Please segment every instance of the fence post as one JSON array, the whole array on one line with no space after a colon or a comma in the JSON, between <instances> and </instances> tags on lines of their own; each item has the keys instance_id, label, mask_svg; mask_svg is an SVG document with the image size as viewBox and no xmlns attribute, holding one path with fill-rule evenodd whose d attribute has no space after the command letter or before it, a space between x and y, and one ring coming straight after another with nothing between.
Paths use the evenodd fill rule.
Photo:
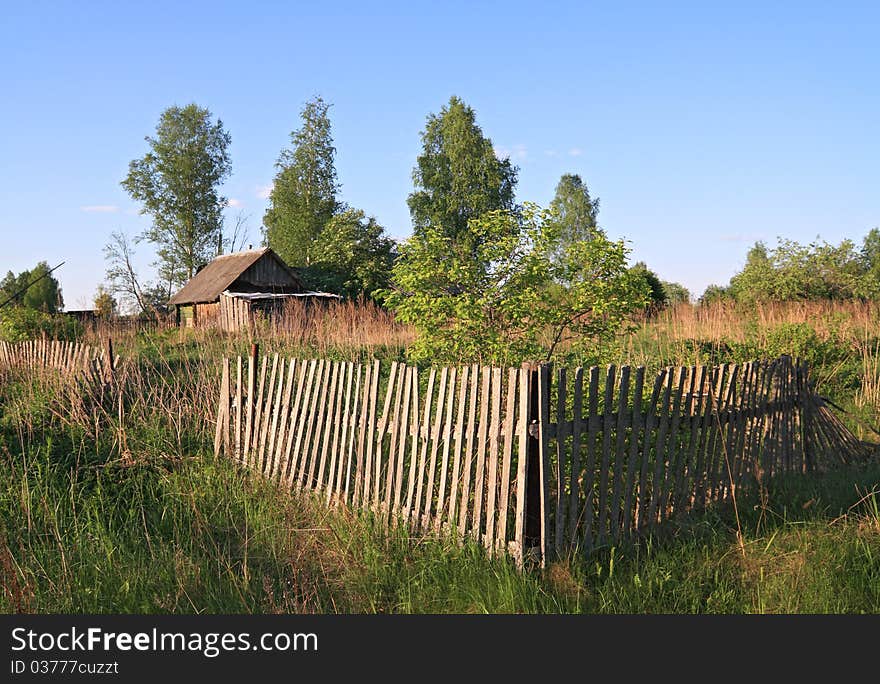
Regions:
<instances>
[{"instance_id":1,"label":"fence post","mask_svg":"<svg viewBox=\"0 0 880 684\"><path fill-rule=\"evenodd\" d=\"M111 337L107 337L105 342L104 351L104 378L105 382L112 382L115 374L115 362L113 352L113 346Z\"/></svg>"},{"instance_id":2,"label":"fence post","mask_svg":"<svg viewBox=\"0 0 880 684\"><path fill-rule=\"evenodd\" d=\"M529 375L528 443L526 457L525 543L526 553L538 554L542 566L546 564L549 526L548 478L549 410L549 402L551 386L551 364L523 363Z\"/></svg>"},{"instance_id":3,"label":"fence post","mask_svg":"<svg viewBox=\"0 0 880 684\"><path fill-rule=\"evenodd\" d=\"M254 402L256 375L258 364L259 346L256 342L251 345L251 352L248 360L247 379L247 403L245 437L243 447L244 451L242 460L245 465L251 466L251 445L255 407Z\"/></svg>"}]
</instances>

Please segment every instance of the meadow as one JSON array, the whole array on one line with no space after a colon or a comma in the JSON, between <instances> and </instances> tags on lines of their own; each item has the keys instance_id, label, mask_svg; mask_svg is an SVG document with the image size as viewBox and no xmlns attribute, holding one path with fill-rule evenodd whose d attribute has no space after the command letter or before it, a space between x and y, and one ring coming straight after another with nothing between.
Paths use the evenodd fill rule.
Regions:
<instances>
[{"instance_id":1,"label":"meadow","mask_svg":"<svg viewBox=\"0 0 880 684\"><path fill-rule=\"evenodd\" d=\"M279 329L259 328L250 336L225 337L208 330L112 328L103 325L83 332L83 340L97 345L110 335L121 359L126 412L98 404L82 414L71 413L68 397L53 374L2 371L0 382L0 570L3 612L609 612L879 612L880 604L880 463L874 459L825 473L779 478L737 501L737 514L726 504L685 518L634 544L597 549L589 558L573 557L522 572L507 558L488 559L480 548L390 530L363 515L317 505L212 456L213 425L206 419L215 403L219 357L245 352L254 340L268 353L339 359L403 360L414 333L379 308L347 304L321 312L290 310ZM788 353L808 360L819 392L840 407L840 417L860 439L875 443L880 406L880 308L873 304L778 304L744 309L720 304L708 307L680 306L641 320L598 359L561 358L559 363L629 363L649 367L736 362Z\"/></svg>"}]
</instances>

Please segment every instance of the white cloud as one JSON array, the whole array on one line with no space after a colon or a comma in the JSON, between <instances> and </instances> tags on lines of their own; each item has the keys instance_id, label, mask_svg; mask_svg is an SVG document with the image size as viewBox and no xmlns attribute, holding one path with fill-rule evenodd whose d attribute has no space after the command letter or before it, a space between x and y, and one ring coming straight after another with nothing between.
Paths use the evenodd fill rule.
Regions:
<instances>
[{"instance_id":1,"label":"white cloud","mask_svg":"<svg viewBox=\"0 0 880 684\"><path fill-rule=\"evenodd\" d=\"M273 182L265 185L258 185L256 188L256 196L260 199L268 199L273 187Z\"/></svg>"},{"instance_id":2,"label":"white cloud","mask_svg":"<svg viewBox=\"0 0 880 684\"><path fill-rule=\"evenodd\" d=\"M119 207L115 205L87 205L82 207L81 205L80 210L84 212L95 213L115 213L119 211Z\"/></svg>"},{"instance_id":3,"label":"white cloud","mask_svg":"<svg viewBox=\"0 0 880 684\"><path fill-rule=\"evenodd\" d=\"M583 150L582 149L577 147L572 147L574 148L569 149L568 154L573 157L581 156L583 154Z\"/></svg>"},{"instance_id":4,"label":"white cloud","mask_svg":"<svg viewBox=\"0 0 880 684\"><path fill-rule=\"evenodd\" d=\"M494 148L495 155L499 160L510 159L516 161L522 161L526 159L528 155L528 151L525 145L521 144L517 144L510 148L502 147L498 147Z\"/></svg>"},{"instance_id":5,"label":"white cloud","mask_svg":"<svg viewBox=\"0 0 880 684\"><path fill-rule=\"evenodd\" d=\"M548 149L544 151L545 156L554 157L558 156L558 154L557 150L553 149Z\"/></svg>"},{"instance_id":6,"label":"white cloud","mask_svg":"<svg viewBox=\"0 0 880 684\"><path fill-rule=\"evenodd\" d=\"M228 206L234 208L239 208L243 206L243 202L241 200L234 198L230 198L228 201Z\"/></svg>"}]
</instances>

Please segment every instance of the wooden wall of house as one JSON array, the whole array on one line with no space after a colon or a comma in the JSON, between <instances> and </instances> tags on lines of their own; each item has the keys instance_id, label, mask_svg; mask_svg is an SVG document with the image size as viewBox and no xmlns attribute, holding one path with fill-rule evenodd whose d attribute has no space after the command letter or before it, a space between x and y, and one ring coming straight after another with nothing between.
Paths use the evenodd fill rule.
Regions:
<instances>
[{"instance_id":1,"label":"wooden wall of house","mask_svg":"<svg viewBox=\"0 0 880 684\"><path fill-rule=\"evenodd\" d=\"M228 289L232 291L256 291L298 293L304 291L298 281L292 277L288 271L273 257L267 254L244 271Z\"/></svg>"},{"instance_id":2,"label":"wooden wall of house","mask_svg":"<svg viewBox=\"0 0 880 684\"><path fill-rule=\"evenodd\" d=\"M207 327L214 326L217 322L219 315L219 303L214 302L212 303L200 303L195 305L196 309L195 324L200 327Z\"/></svg>"},{"instance_id":3,"label":"wooden wall of house","mask_svg":"<svg viewBox=\"0 0 880 684\"><path fill-rule=\"evenodd\" d=\"M218 315L215 320L218 327L227 332L233 332L250 329L252 317L250 304L247 300L231 297L225 294L221 294L218 305Z\"/></svg>"}]
</instances>

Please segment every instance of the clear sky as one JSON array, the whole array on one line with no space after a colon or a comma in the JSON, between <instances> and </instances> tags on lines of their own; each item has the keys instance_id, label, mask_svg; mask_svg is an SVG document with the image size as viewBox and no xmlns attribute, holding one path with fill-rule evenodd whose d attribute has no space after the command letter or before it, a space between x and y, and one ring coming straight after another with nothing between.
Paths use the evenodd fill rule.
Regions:
<instances>
[{"instance_id":1,"label":"clear sky","mask_svg":"<svg viewBox=\"0 0 880 684\"><path fill-rule=\"evenodd\" d=\"M303 103L318 93L333 104L331 114L342 200L375 216L398 239L411 233L406 199L426 117L456 94L473 107L484 133L521 168L516 198L548 205L562 173L579 173L601 202L600 222L611 237L630 240L633 260L643 260L664 279L679 281L699 295L709 282L724 284L740 268L753 241L861 238L880 222L880 3L822 2L321 2L52 2L2 0L0 19L0 236L0 275L33 267L40 260L67 263L57 272L68 308L88 307L104 273L102 247L113 229L136 234L148 224L119 184L131 160L142 155L164 107L192 102L209 108L231 134L233 173L223 190L249 218L251 240L256 246L276 159L297 126ZM142 243L138 256L149 278L150 247Z\"/></svg>"}]
</instances>

